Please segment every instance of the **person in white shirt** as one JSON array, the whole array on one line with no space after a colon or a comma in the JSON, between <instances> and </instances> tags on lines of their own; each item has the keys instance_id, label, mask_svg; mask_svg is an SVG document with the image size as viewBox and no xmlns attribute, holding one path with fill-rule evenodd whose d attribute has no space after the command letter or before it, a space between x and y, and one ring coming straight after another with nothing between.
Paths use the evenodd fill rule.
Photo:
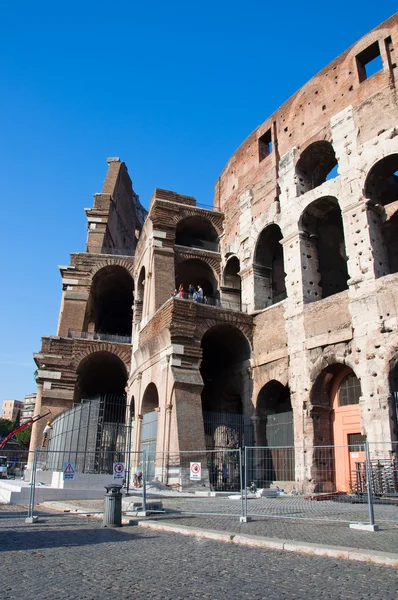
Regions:
<instances>
[{"instance_id":1,"label":"person in white shirt","mask_svg":"<svg viewBox=\"0 0 398 600\"><path fill-rule=\"evenodd\" d=\"M49 431L53 429L53 428L50 421L48 421L43 431L42 446L42 447L46 447Z\"/></svg>"}]
</instances>

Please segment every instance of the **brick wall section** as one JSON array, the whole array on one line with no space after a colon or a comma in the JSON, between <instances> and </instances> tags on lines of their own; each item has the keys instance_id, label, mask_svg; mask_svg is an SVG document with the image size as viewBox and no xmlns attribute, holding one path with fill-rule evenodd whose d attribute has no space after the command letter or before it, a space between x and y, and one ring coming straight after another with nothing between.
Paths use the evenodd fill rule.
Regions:
<instances>
[{"instance_id":1,"label":"brick wall section","mask_svg":"<svg viewBox=\"0 0 398 600\"><path fill-rule=\"evenodd\" d=\"M396 118L397 111L396 78L396 69L392 70L385 69L375 74L364 82L360 83L357 71L356 56L376 40L380 42L380 49L383 53L384 39L391 35L396 48L398 45L398 16L395 14L355 44L322 70L286 102L247 138L229 160L215 186L214 205L219 206L226 216L224 245L228 247L239 232L239 197L249 190L253 196L252 205L252 216L254 220L271 207L278 193L277 175L278 171L278 156L282 157L294 147L302 151L313 141L331 138L330 121L334 115L348 106L353 106L355 124L358 131L358 143L364 143L383 129L387 129ZM258 139L271 128L273 134L273 145L277 147L277 152L272 152L263 160L259 162Z\"/></svg>"}]
</instances>

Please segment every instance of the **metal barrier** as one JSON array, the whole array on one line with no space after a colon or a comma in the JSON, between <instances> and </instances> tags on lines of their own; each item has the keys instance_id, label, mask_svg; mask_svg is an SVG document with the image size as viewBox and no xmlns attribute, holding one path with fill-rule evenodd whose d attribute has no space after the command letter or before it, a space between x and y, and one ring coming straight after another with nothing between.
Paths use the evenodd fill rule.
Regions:
<instances>
[{"instance_id":1,"label":"metal barrier","mask_svg":"<svg viewBox=\"0 0 398 600\"><path fill-rule=\"evenodd\" d=\"M373 524L380 522L398 523L398 484L397 445L364 443L353 446L279 447L251 447L226 449L156 453L152 447L144 447L142 452L107 452L100 470L86 468L95 462L96 453L84 451L69 453L62 450L41 449L35 451L31 470L26 471L24 484L27 492L28 516L33 517L36 504L48 500L73 501L77 507L95 507L98 512L102 512L105 486L117 483L123 484L123 511L128 514L154 512L168 516L189 514L208 515L223 515L244 520L262 518Z\"/></svg>"}]
</instances>

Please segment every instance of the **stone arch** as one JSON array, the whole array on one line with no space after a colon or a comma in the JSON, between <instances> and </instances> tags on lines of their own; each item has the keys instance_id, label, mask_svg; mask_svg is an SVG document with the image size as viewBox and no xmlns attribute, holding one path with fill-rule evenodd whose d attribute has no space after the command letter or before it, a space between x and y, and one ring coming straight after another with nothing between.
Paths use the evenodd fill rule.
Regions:
<instances>
[{"instance_id":1,"label":"stone arch","mask_svg":"<svg viewBox=\"0 0 398 600\"><path fill-rule=\"evenodd\" d=\"M221 290L222 294L222 302L225 306L238 311L242 309L241 291L240 262L238 257L234 254L232 254L227 259L223 270Z\"/></svg>"},{"instance_id":2,"label":"stone arch","mask_svg":"<svg viewBox=\"0 0 398 600\"><path fill-rule=\"evenodd\" d=\"M226 323L215 325L206 330L201 340L202 358L200 369L204 385L202 393L202 403L204 411L213 412L242 414L243 408L242 390L240 389L242 372L247 370L247 363L251 355L251 347L249 341L238 327Z\"/></svg>"},{"instance_id":3,"label":"stone arch","mask_svg":"<svg viewBox=\"0 0 398 600\"><path fill-rule=\"evenodd\" d=\"M347 282L349 278L347 267L348 258L346 254L343 224L340 206L337 199L331 196L326 196L311 202L304 210L299 221L299 227L308 245L309 250L306 254L307 261L303 261L303 266L312 277L311 281L305 282L309 277L303 278L304 285L313 286L308 291L304 290L304 297L318 299L328 297L349 288Z\"/></svg>"},{"instance_id":4,"label":"stone arch","mask_svg":"<svg viewBox=\"0 0 398 600\"><path fill-rule=\"evenodd\" d=\"M206 211L193 207L180 207L179 212L172 215L170 215L170 223L177 228L179 223L184 220L188 218L195 218L197 217L208 222L214 229L219 238L222 234L222 215L211 212Z\"/></svg>"},{"instance_id":5,"label":"stone arch","mask_svg":"<svg viewBox=\"0 0 398 600\"><path fill-rule=\"evenodd\" d=\"M364 193L365 197L375 203L385 206L398 200L398 152L395 152L378 159L371 167L366 176L364 188Z\"/></svg>"},{"instance_id":6,"label":"stone arch","mask_svg":"<svg viewBox=\"0 0 398 600\"><path fill-rule=\"evenodd\" d=\"M318 141L314 141L302 151L296 165L296 175L297 197L310 190L314 189L323 183L333 175L338 164L334 149L330 141L324 140Z\"/></svg>"},{"instance_id":7,"label":"stone arch","mask_svg":"<svg viewBox=\"0 0 398 600\"><path fill-rule=\"evenodd\" d=\"M114 335L131 336L132 323L132 310L134 291L134 281L130 270L124 266L119 264L110 263L97 270L93 276L91 281L90 294L86 314L86 329L99 333Z\"/></svg>"},{"instance_id":8,"label":"stone arch","mask_svg":"<svg viewBox=\"0 0 398 600\"><path fill-rule=\"evenodd\" d=\"M98 352L106 352L114 355L118 357L124 364L127 370L130 366L131 353L130 346L127 350L118 345L113 345L115 344L104 342L100 343L94 343L81 352L77 352L73 354L72 367L77 370L78 366L86 359L91 355Z\"/></svg>"},{"instance_id":9,"label":"stone arch","mask_svg":"<svg viewBox=\"0 0 398 600\"><path fill-rule=\"evenodd\" d=\"M341 362L334 362L323 368L316 378L310 392L311 413L313 426L314 461L312 474L315 485L315 491L349 491L355 484L350 453L350 444L355 444L361 448L366 439L361 432L361 424L359 400L362 393L360 381L352 368ZM363 450L361 454L357 459L363 459Z\"/></svg>"},{"instance_id":10,"label":"stone arch","mask_svg":"<svg viewBox=\"0 0 398 600\"><path fill-rule=\"evenodd\" d=\"M128 260L121 258L113 258L111 259L103 260L95 265L90 271L91 279L95 276L97 272L106 267L116 265L125 268L130 274L134 280L134 263Z\"/></svg>"},{"instance_id":11,"label":"stone arch","mask_svg":"<svg viewBox=\"0 0 398 600\"><path fill-rule=\"evenodd\" d=\"M205 216L196 214L194 215L186 215L179 219L176 225L175 234L175 244L181 246L196 248L218 252L219 250L219 234L210 219Z\"/></svg>"},{"instance_id":12,"label":"stone arch","mask_svg":"<svg viewBox=\"0 0 398 600\"><path fill-rule=\"evenodd\" d=\"M76 371L77 376L74 394L74 400L76 403L86 400L96 400L100 402L104 412L103 417L104 423L124 423L126 415L126 388L128 376L128 370L124 362L115 354L105 351L97 351L88 355L80 361Z\"/></svg>"},{"instance_id":13,"label":"stone arch","mask_svg":"<svg viewBox=\"0 0 398 600\"><path fill-rule=\"evenodd\" d=\"M159 408L159 396L157 386L152 382L146 386L144 393L142 397L141 406L140 410L142 415L152 412Z\"/></svg>"},{"instance_id":14,"label":"stone arch","mask_svg":"<svg viewBox=\"0 0 398 600\"><path fill-rule=\"evenodd\" d=\"M195 339L198 340L199 345L201 344L204 336L209 330L220 325L227 325L236 328L246 339L252 352L252 325L248 322L238 322L235 317L225 313L224 315L224 322L220 324L220 319L221 315L219 315L217 320L207 318L198 320L196 324L195 333Z\"/></svg>"},{"instance_id":15,"label":"stone arch","mask_svg":"<svg viewBox=\"0 0 398 600\"><path fill-rule=\"evenodd\" d=\"M389 385L390 389L389 400L389 407L390 427L393 441L394 439L397 444L398 442L398 348L395 347L394 357L390 360L389 367L390 365L389 374ZM396 448L396 453L398 453L398 448Z\"/></svg>"},{"instance_id":16,"label":"stone arch","mask_svg":"<svg viewBox=\"0 0 398 600\"><path fill-rule=\"evenodd\" d=\"M204 296L207 300L216 299L218 288L218 278L208 261L194 257L183 260L176 260L175 271L175 287L177 290L181 284L183 287L186 294L191 283L196 289L199 284L202 287Z\"/></svg>"},{"instance_id":17,"label":"stone arch","mask_svg":"<svg viewBox=\"0 0 398 600\"><path fill-rule=\"evenodd\" d=\"M280 242L283 238L280 228L277 224L273 223L268 225L263 229L258 237L254 252L253 262L254 280L254 306L256 310L262 309L282 300L286 297L286 292L283 247Z\"/></svg>"}]
</instances>

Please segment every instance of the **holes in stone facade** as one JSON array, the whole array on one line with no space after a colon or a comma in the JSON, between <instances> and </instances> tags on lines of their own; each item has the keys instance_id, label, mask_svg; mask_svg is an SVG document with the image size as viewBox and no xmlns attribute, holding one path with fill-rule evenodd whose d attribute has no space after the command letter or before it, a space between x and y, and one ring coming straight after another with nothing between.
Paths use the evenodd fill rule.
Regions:
<instances>
[{"instance_id":1,"label":"holes in stone facade","mask_svg":"<svg viewBox=\"0 0 398 600\"><path fill-rule=\"evenodd\" d=\"M381 70L382 70L383 66L378 40L356 56L356 61L359 81L362 82Z\"/></svg>"},{"instance_id":2,"label":"holes in stone facade","mask_svg":"<svg viewBox=\"0 0 398 600\"><path fill-rule=\"evenodd\" d=\"M347 289L348 275L343 226L340 208L336 198L330 197L325 197L311 203L304 212L300 220L300 228L307 237L306 243L312 248L311 254L307 254L305 264L309 268L303 279L303 285L307 286L309 281L313 281L313 286L306 300L310 301L315 299L322 291L322 299ZM319 277L313 276L319 273Z\"/></svg>"},{"instance_id":3,"label":"holes in stone facade","mask_svg":"<svg viewBox=\"0 0 398 600\"><path fill-rule=\"evenodd\" d=\"M260 137L258 141L259 161L260 162L265 159L268 155L272 153L272 138L271 129L269 129Z\"/></svg>"},{"instance_id":4,"label":"holes in stone facade","mask_svg":"<svg viewBox=\"0 0 398 600\"><path fill-rule=\"evenodd\" d=\"M280 241L283 237L280 228L275 223L267 227L261 232L256 246L253 265L254 275L254 293L255 309L259 310L276 303L280 301L286 297L286 291L284 265L283 248Z\"/></svg>"},{"instance_id":5,"label":"holes in stone facade","mask_svg":"<svg viewBox=\"0 0 398 600\"><path fill-rule=\"evenodd\" d=\"M317 187L327 180L329 175L337 166L337 161L332 144L326 141L319 141L313 143L303 151L296 165L297 195L301 195L308 191Z\"/></svg>"}]
</instances>

